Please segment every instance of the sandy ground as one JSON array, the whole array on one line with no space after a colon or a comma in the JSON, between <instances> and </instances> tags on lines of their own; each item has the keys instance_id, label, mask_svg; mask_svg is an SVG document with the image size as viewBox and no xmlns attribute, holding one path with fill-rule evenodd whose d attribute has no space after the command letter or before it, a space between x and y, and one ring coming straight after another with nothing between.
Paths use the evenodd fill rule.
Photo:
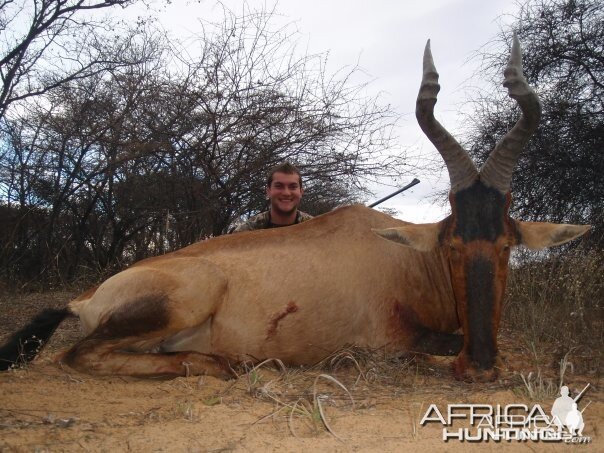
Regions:
<instances>
[{"instance_id":1,"label":"sandy ground","mask_svg":"<svg viewBox=\"0 0 604 453\"><path fill-rule=\"evenodd\" d=\"M288 369L282 372L266 365L231 382L208 377L185 377L168 380L146 380L117 377L93 377L62 368L51 360L54 355L80 337L77 320L71 319L63 323L39 359L25 368L0 374L0 451L108 451L165 451L188 452L265 451L339 451L424 452L441 451L458 452L470 449L484 451L604 451L604 395L600 387L601 370L589 365L566 370L565 381L574 397L587 383L591 385L579 403L585 423L583 434L591 439L589 444L575 445L542 441L462 442L456 440L442 441L443 426L438 422L419 423L430 405L435 403L446 416L447 405L456 403L493 405L524 404L531 408L538 403L549 416L555 394L547 392L534 400L529 397L520 375L531 374L534 385L537 368L518 345L503 332L501 346L508 369L504 370L499 381L491 384L468 384L455 381L449 373L449 358L404 357L385 361L377 352L343 351L332 360L310 369ZM21 296L0 295L0 341L41 307L63 306L71 294L62 292ZM557 367L551 364L541 370L545 383L556 382ZM448 429L470 428L469 420L458 420Z\"/></svg>"}]
</instances>

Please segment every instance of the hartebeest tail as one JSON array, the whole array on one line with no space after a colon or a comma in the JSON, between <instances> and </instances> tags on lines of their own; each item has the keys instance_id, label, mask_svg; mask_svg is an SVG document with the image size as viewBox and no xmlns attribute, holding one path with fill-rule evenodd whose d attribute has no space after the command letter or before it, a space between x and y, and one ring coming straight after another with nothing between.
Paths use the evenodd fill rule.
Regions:
<instances>
[{"instance_id":1,"label":"hartebeest tail","mask_svg":"<svg viewBox=\"0 0 604 453\"><path fill-rule=\"evenodd\" d=\"M0 349L0 370L4 371L9 369L16 364L26 363L34 359L47 342L61 322L72 313L67 309L45 309L32 319L31 322L18 331L11 335L4 345Z\"/></svg>"}]
</instances>

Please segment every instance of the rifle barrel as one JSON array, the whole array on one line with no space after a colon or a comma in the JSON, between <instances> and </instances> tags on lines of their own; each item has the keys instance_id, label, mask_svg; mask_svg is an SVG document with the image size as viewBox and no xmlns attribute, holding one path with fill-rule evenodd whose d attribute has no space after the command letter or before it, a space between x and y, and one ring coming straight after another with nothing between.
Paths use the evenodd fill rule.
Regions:
<instances>
[{"instance_id":1,"label":"rifle barrel","mask_svg":"<svg viewBox=\"0 0 604 453\"><path fill-rule=\"evenodd\" d=\"M409 184L398 190L375 202L367 206L371 208L372 208L391 198L408 189L416 185L421 181L415 177Z\"/></svg>"}]
</instances>

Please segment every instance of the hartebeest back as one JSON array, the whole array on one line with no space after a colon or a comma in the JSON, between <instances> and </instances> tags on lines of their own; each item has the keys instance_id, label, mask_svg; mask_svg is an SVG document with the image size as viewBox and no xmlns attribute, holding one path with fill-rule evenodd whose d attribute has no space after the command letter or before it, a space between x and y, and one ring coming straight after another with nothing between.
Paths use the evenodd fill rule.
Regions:
<instances>
[{"instance_id":1,"label":"hartebeest back","mask_svg":"<svg viewBox=\"0 0 604 453\"><path fill-rule=\"evenodd\" d=\"M146 376L196 374L230 375L232 363L276 357L289 364L311 364L347 344L383 349L387 352L418 351L436 354L459 354L454 362L454 375L461 380L490 380L497 375L497 338L511 246L522 244L535 249L561 244L587 232L588 226L522 222L511 219L508 214L511 198L509 191L513 167L524 144L536 128L540 114L539 100L522 75L520 48L515 37L504 85L523 111L519 121L494 150L480 172L463 149L433 117L439 81L428 43L424 56L423 77L417 101L416 114L421 127L443 157L451 177L451 215L438 223L418 225L406 223L362 206L346 207L293 227L249 232L207 240L167 255L141 261L73 301L68 307L79 316L87 336L63 355L61 361L86 373Z\"/></svg>"}]
</instances>

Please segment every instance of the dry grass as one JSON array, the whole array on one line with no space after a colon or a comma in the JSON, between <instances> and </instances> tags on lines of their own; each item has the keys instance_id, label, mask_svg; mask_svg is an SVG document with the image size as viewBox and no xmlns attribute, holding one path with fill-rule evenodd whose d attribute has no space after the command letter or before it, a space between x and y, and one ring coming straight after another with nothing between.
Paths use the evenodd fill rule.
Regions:
<instances>
[{"instance_id":1,"label":"dry grass","mask_svg":"<svg viewBox=\"0 0 604 453\"><path fill-rule=\"evenodd\" d=\"M316 433L324 429L338 439L343 440L334 430L330 424L327 407L330 406L345 410L354 410L354 399L347 386L334 376L322 372L326 362L335 360L338 365L343 361L349 361L356 366L358 374L354 382L359 383L360 377L365 375L356 358L350 351L342 350L311 368L287 368L279 359L269 359L255 365L242 364L240 368L241 373L237 381L244 384L246 392L253 397L273 403L274 409L271 413L255 422L259 423L269 418L282 417L286 419L291 434L297 437L299 429Z\"/></svg>"},{"instance_id":2,"label":"dry grass","mask_svg":"<svg viewBox=\"0 0 604 453\"><path fill-rule=\"evenodd\" d=\"M596 380L601 376L604 350L604 257L596 251L575 250L559 255L551 255L544 253L524 252L516 257L516 264L511 267L503 319L503 325L507 335L513 337L523 350L523 355L530 360L532 372L520 374L523 394L534 400L547 400L558 394L561 386L576 373L591 376Z\"/></svg>"},{"instance_id":3,"label":"dry grass","mask_svg":"<svg viewBox=\"0 0 604 453\"><path fill-rule=\"evenodd\" d=\"M440 364L426 357L411 356L387 357L383 351L354 347L348 347L334 353L315 365L304 367L286 367L279 359L269 359L255 365L243 364L236 370L240 377L222 393L212 398L218 399L242 392L251 398L272 404L272 411L255 422L262 423L268 420L286 422L292 436L301 437L327 431L339 440L344 441L333 425L333 420L356 409L371 410L381 404L390 404L392 399L409 392L418 393L425 391L422 387L428 380L450 377L448 362ZM417 430L418 417L412 421L412 429Z\"/></svg>"}]
</instances>

